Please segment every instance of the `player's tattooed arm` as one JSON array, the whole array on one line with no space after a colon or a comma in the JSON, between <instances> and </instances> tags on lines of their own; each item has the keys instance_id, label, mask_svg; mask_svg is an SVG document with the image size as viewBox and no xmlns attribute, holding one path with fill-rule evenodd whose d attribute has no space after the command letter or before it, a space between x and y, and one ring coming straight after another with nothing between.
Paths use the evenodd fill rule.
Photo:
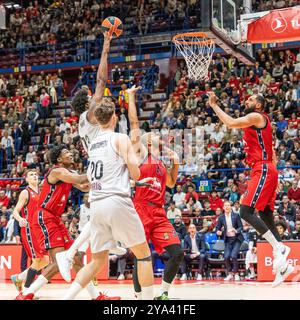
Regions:
<instances>
[{"instance_id":1,"label":"player's tattooed arm","mask_svg":"<svg viewBox=\"0 0 300 320\"><path fill-rule=\"evenodd\" d=\"M75 172L71 172L68 170L64 168L59 168L52 170L48 177L48 181L53 184L58 182L59 181L76 185L76 184L79 185L88 183L87 175L85 174L80 175Z\"/></svg>"},{"instance_id":2,"label":"player's tattooed arm","mask_svg":"<svg viewBox=\"0 0 300 320\"><path fill-rule=\"evenodd\" d=\"M263 116L258 113L251 113L243 117L237 118L238 119L233 118L226 113L221 109L217 103L217 98L215 94L211 93L209 97L209 103L221 121L229 128L235 128L239 129L246 128L253 126L254 126L258 128L263 128L265 125L265 120Z\"/></svg>"},{"instance_id":3,"label":"player's tattooed arm","mask_svg":"<svg viewBox=\"0 0 300 320\"><path fill-rule=\"evenodd\" d=\"M26 190L24 190L20 193L18 201L13 211L13 216L19 223L20 227L26 227L27 223L27 221L26 219L21 217L20 214L21 211L23 207L27 204L28 198L28 191Z\"/></svg>"},{"instance_id":4,"label":"player's tattooed arm","mask_svg":"<svg viewBox=\"0 0 300 320\"><path fill-rule=\"evenodd\" d=\"M95 91L94 95L91 100L88 113L87 114L87 118L90 123L94 124L98 123L94 115L94 112L103 97L106 86L108 75L108 62L107 64L108 55L110 48L110 43L112 38L107 31L104 34L104 41L103 46L102 53L99 66L97 72L97 79Z\"/></svg>"}]
</instances>

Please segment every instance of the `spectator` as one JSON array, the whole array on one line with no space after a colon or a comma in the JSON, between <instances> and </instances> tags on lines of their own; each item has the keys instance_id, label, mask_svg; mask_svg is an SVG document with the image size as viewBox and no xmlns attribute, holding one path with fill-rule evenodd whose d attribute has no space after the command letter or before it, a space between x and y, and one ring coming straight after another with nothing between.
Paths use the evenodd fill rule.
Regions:
<instances>
[{"instance_id":1,"label":"spectator","mask_svg":"<svg viewBox=\"0 0 300 320\"><path fill-rule=\"evenodd\" d=\"M182 220L181 216L175 216L175 220L173 224L173 226L178 235L180 240L183 240L185 237L186 233L186 229L185 225L182 221Z\"/></svg>"},{"instance_id":2,"label":"spectator","mask_svg":"<svg viewBox=\"0 0 300 320\"><path fill-rule=\"evenodd\" d=\"M49 116L50 97L49 95L46 91L44 87L41 92L40 99L40 106L41 104L40 111L40 116L43 120L43 123L44 125L46 120Z\"/></svg>"},{"instance_id":3,"label":"spectator","mask_svg":"<svg viewBox=\"0 0 300 320\"><path fill-rule=\"evenodd\" d=\"M245 265L248 272L247 280L251 280L255 279L256 276L255 269L254 265L257 264L257 240L261 238L258 234L256 230L254 228L250 228L248 232L249 238L249 246L246 255Z\"/></svg>"},{"instance_id":4,"label":"spectator","mask_svg":"<svg viewBox=\"0 0 300 320\"><path fill-rule=\"evenodd\" d=\"M295 230L291 232L291 238L294 240L300 240L300 221L298 220L297 219L295 226Z\"/></svg>"},{"instance_id":5,"label":"spectator","mask_svg":"<svg viewBox=\"0 0 300 320\"><path fill-rule=\"evenodd\" d=\"M287 226L285 222L282 220L277 222L276 221L276 226L280 237L282 241L283 240L289 240L290 238L290 236L287 230Z\"/></svg>"},{"instance_id":6,"label":"spectator","mask_svg":"<svg viewBox=\"0 0 300 320\"><path fill-rule=\"evenodd\" d=\"M194 198L196 202L197 201L198 201L199 196L198 195L193 186L191 185L189 185L187 189L187 192L185 196L185 203L187 204L189 202L190 198Z\"/></svg>"},{"instance_id":7,"label":"spectator","mask_svg":"<svg viewBox=\"0 0 300 320\"><path fill-rule=\"evenodd\" d=\"M294 180L292 183L292 185L290 189L289 187L287 194L288 198L293 204L295 203L299 203L300 201L300 187L297 185L299 184L297 180Z\"/></svg>"},{"instance_id":8,"label":"spectator","mask_svg":"<svg viewBox=\"0 0 300 320\"><path fill-rule=\"evenodd\" d=\"M215 215L215 211L211 209L211 204L209 200L205 200L204 203L204 207L201 213L202 218L205 219L212 219Z\"/></svg>"},{"instance_id":9,"label":"spectator","mask_svg":"<svg viewBox=\"0 0 300 320\"><path fill-rule=\"evenodd\" d=\"M240 279L238 272L238 256L241 245L244 240L242 233L243 228L240 216L233 213L230 202L226 201L223 208L225 213L221 215L218 219L218 223L216 228L216 232L218 236L222 236L224 240L225 244L225 250L224 255L226 268L228 276L224 279L225 281L234 280L239 281ZM230 264L232 260L232 265Z\"/></svg>"},{"instance_id":10,"label":"spectator","mask_svg":"<svg viewBox=\"0 0 300 320\"><path fill-rule=\"evenodd\" d=\"M175 222L175 217L177 216L181 216L181 210L177 208L175 203L176 202L172 201L170 206L167 212L167 216L169 220L172 224Z\"/></svg>"},{"instance_id":11,"label":"spectator","mask_svg":"<svg viewBox=\"0 0 300 320\"><path fill-rule=\"evenodd\" d=\"M295 227L296 217L296 211L295 207L290 201L287 195L284 195L283 197L283 201L280 205L278 209L278 213L282 216L284 217L284 218L288 223L292 231L293 231Z\"/></svg>"},{"instance_id":12,"label":"spectator","mask_svg":"<svg viewBox=\"0 0 300 320\"><path fill-rule=\"evenodd\" d=\"M180 280L187 280L187 267L189 263L193 262L197 262L198 266L198 270L197 281L201 281L203 272L206 254L206 248L204 235L200 233L197 233L195 224L190 224L188 230L189 234L185 236L184 241L184 248L185 252L184 259L182 265L182 276Z\"/></svg>"},{"instance_id":13,"label":"spectator","mask_svg":"<svg viewBox=\"0 0 300 320\"><path fill-rule=\"evenodd\" d=\"M175 203L176 207L180 209L184 209L185 207L185 199L186 195L183 191L182 193L182 189L181 185L177 185L176 187L176 191L177 191L173 196L173 200Z\"/></svg>"},{"instance_id":14,"label":"spectator","mask_svg":"<svg viewBox=\"0 0 300 320\"><path fill-rule=\"evenodd\" d=\"M1 189L0 192L0 210L3 210L4 207L8 208L9 207L10 199L6 194L5 190Z\"/></svg>"},{"instance_id":15,"label":"spectator","mask_svg":"<svg viewBox=\"0 0 300 320\"><path fill-rule=\"evenodd\" d=\"M210 195L209 198L211 208L214 212L217 208L222 208L223 206L223 202L221 198L219 196L216 190L213 190Z\"/></svg>"}]
</instances>

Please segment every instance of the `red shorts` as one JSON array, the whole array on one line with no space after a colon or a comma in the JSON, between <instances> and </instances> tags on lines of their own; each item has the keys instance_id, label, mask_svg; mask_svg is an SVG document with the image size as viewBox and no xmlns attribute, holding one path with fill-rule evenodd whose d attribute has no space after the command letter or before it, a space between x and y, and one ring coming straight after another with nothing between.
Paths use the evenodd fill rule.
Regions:
<instances>
[{"instance_id":1,"label":"red shorts","mask_svg":"<svg viewBox=\"0 0 300 320\"><path fill-rule=\"evenodd\" d=\"M27 226L21 228L21 236L22 244L27 254L27 255L31 260L37 258L41 258L44 256L39 251L38 243L34 233L30 225L27 224Z\"/></svg>"},{"instance_id":2,"label":"red shorts","mask_svg":"<svg viewBox=\"0 0 300 320\"><path fill-rule=\"evenodd\" d=\"M137 212L138 213L144 227L146 237L147 241L151 240L157 253L161 254L165 251L164 248L170 245L175 244L181 244L177 233L172 225L167 218L166 213L164 209L160 207L152 206L142 203L134 202L134 205Z\"/></svg>"},{"instance_id":3,"label":"red shorts","mask_svg":"<svg viewBox=\"0 0 300 320\"><path fill-rule=\"evenodd\" d=\"M34 234L38 241L38 245L40 253L44 253L48 250L59 247L63 247L67 250L71 246L74 241L70 236L68 230L62 222L60 217L56 216L44 209L39 208L35 213L34 218L32 222L32 227Z\"/></svg>"},{"instance_id":4,"label":"red shorts","mask_svg":"<svg viewBox=\"0 0 300 320\"><path fill-rule=\"evenodd\" d=\"M247 185L247 189L241 198L241 204L253 207L259 211L263 211L268 205L273 212L274 208L274 205L276 197L276 193L278 181L278 172L276 168L272 163L268 162L269 163L259 163L254 166L251 172L250 180L249 180Z\"/></svg>"}]
</instances>

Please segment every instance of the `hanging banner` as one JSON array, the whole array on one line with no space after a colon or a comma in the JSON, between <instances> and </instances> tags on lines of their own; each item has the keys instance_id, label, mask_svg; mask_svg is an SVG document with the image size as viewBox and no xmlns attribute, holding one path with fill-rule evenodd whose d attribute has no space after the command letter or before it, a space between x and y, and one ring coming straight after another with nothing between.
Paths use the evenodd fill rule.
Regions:
<instances>
[{"instance_id":1,"label":"hanging banner","mask_svg":"<svg viewBox=\"0 0 300 320\"><path fill-rule=\"evenodd\" d=\"M270 13L250 23L248 26L247 42L252 43L276 43L294 41L300 40L300 6L284 9L271 11Z\"/></svg>"}]
</instances>

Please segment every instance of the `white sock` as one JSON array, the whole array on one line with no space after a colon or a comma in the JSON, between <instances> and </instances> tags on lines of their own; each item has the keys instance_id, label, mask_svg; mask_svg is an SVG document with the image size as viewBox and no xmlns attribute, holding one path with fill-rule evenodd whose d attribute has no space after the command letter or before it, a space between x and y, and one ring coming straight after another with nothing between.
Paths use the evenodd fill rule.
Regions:
<instances>
[{"instance_id":1,"label":"white sock","mask_svg":"<svg viewBox=\"0 0 300 320\"><path fill-rule=\"evenodd\" d=\"M90 237L90 229L91 225L89 221L83 228L81 232L77 238L71 246L67 251L66 253L66 257L70 260L72 260L74 257L77 251Z\"/></svg>"},{"instance_id":2,"label":"white sock","mask_svg":"<svg viewBox=\"0 0 300 320\"><path fill-rule=\"evenodd\" d=\"M146 287L142 287L142 300L154 300L154 286L152 285L153 286Z\"/></svg>"},{"instance_id":3,"label":"white sock","mask_svg":"<svg viewBox=\"0 0 300 320\"><path fill-rule=\"evenodd\" d=\"M160 295L161 295L166 292L168 293L170 288L171 284L166 282L163 280L162 279L161 287L161 291Z\"/></svg>"},{"instance_id":4,"label":"white sock","mask_svg":"<svg viewBox=\"0 0 300 320\"><path fill-rule=\"evenodd\" d=\"M25 281L27 276L28 270L27 268L26 270L25 270L21 273L17 275L18 280Z\"/></svg>"},{"instance_id":5,"label":"white sock","mask_svg":"<svg viewBox=\"0 0 300 320\"><path fill-rule=\"evenodd\" d=\"M92 299L96 299L99 295L99 293L96 288L93 284L92 282L89 282L86 287L86 291L87 290L89 294Z\"/></svg>"},{"instance_id":6,"label":"white sock","mask_svg":"<svg viewBox=\"0 0 300 320\"><path fill-rule=\"evenodd\" d=\"M135 297L135 300L142 300L142 292L136 292L134 293Z\"/></svg>"},{"instance_id":7,"label":"white sock","mask_svg":"<svg viewBox=\"0 0 300 320\"><path fill-rule=\"evenodd\" d=\"M282 247L282 243L277 241L273 234L269 229L264 235L263 233L263 237L270 243L273 248L274 249L278 249L281 245Z\"/></svg>"},{"instance_id":8,"label":"white sock","mask_svg":"<svg viewBox=\"0 0 300 320\"><path fill-rule=\"evenodd\" d=\"M25 295L32 293L34 294L46 284L48 283L48 280L42 275L40 275L30 286L29 288L25 288L25 289L23 293Z\"/></svg>"},{"instance_id":9,"label":"white sock","mask_svg":"<svg viewBox=\"0 0 300 320\"><path fill-rule=\"evenodd\" d=\"M69 288L65 296L64 296L62 300L74 300L77 294L83 289L81 285L78 283L74 281Z\"/></svg>"}]
</instances>

